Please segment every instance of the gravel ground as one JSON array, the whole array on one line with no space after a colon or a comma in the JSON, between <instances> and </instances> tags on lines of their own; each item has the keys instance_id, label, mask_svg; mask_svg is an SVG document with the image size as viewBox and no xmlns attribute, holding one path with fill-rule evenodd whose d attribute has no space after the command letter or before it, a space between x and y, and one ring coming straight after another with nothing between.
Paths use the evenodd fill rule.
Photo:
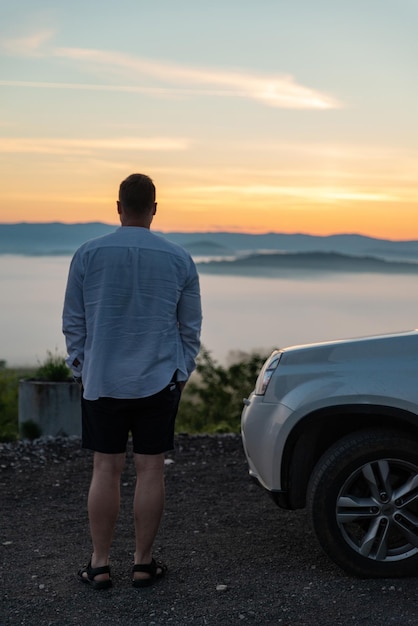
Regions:
<instances>
[{"instance_id":1,"label":"gravel ground","mask_svg":"<svg viewBox=\"0 0 418 626\"><path fill-rule=\"evenodd\" d=\"M68 439L0 444L0 533L1 571L0 625L82 625L91 626L114 625L230 625L241 624L309 626L314 625L418 625L417 583L415 579L387 580L360 580L351 578L332 564L319 548L307 522L305 511L287 512L279 510L267 495L249 480L239 435L195 436L180 435L166 465L167 498L165 515L155 546L155 554L169 564L168 576L150 589L134 589L129 585L133 546L131 510L134 476L130 455L122 482L122 506L111 561L114 586L111 590L95 591L77 581L75 572L90 556L86 503L91 467L91 453L80 450L78 439Z\"/></svg>"}]
</instances>

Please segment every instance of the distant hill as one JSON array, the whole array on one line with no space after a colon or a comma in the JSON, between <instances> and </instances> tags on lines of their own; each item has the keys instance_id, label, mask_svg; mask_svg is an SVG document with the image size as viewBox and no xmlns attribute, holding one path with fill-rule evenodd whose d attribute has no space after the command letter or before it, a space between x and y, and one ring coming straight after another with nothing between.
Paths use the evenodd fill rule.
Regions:
<instances>
[{"instance_id":1,"label":"distant hill","mask_svg":"<svg viewBox=\"0 0 418 626\"><path fill-rule=\"evenodd\" d=\"M260 274L309 268L318 270L348 271L417 272L417 267L414 262L418 260L418 240L394 241L379 239L353 234L345 234L319 237L310 235L272 233L258 234L219 232L196 232L192 233L173 232L158 234L186 248L198 262L202 257L213 261L198 266L201 272L256 273ZM118 226L98 222L70 224L54 223L28 223L0 224L0 254L33 255L72 255L81 244L88 240L112 232Z\"/></svg>"},{"instance_id":2,"label":"distant hill","mask_svg":"<svg viewBox=\"0 0 418 626\"><path fill-rule=\"evenodd\" d=\"M248 253L262 251L293 252L333 252L354 255L368 255L383 258L396 258L408 260L418 260L418 240L402 241L396 241L373 238L355 234L342 234L327 236L317 236L302 234L286 234L276 233L256 234L217 232L215 233L166 233L166 237L189 249L191 245L197 250L196 244L199 240L208 244L212 242L223 248L227 254L240 253Z\"/></svg>"},{"instance_id":3,"label":"distant hill","mask_svg":"<svg viewBox=\"0 0 418 626\"><path fill-rule=\"evenodd\" d=\"M287 253L253 254L232 260L208 261L197 263L199 273L252 276L282 276L290 273L301 272L305 277L307 273L317 272L382 273L418 274L418 262L391 261L367 256L354 256L331 252L315 252L301 253L285 252Z\"/></svg>"},{"instance_id":4,"label":"distant hill","mask_svg":"<svg viewBox=\"0 0 418 626\"><path fill-rule=\"evenodd\" d=\"M202 255L209 256L223 256L231 254L231 250L218 243L217 242L205 239L198 239L197 241L183 242L179 241L177 242L188 250L191 255L202 256ZM176 241L170 238L170 233L164 236L173 241Z\"/></svg>"},{"instance_id":5,"label":"distant hill","mask_svg":"<svg viewBox=\"0 0 418 626\"><path fill-rule=\"evenodd\" d=\"M115 229L115 226L101 223L72 224L54 223L17 223L15 224L0 224L0 254L39 255L66 255L71 254L85 241L108 233Z\"/></svg>"}]
</instances>

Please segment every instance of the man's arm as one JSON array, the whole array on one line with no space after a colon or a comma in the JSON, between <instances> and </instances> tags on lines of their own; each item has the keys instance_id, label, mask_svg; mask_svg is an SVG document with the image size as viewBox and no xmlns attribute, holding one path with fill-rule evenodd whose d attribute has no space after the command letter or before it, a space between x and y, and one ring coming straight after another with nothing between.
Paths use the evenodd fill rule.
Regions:
<instances>
[{"instance_id":1,"label":"man's arm","mask_svg":"<svg viewBox=\"0 0 418 626\"><path fill-rule=\"evenodd\" d=\"M179 330L183 348L188 375L189 377L196 367L196 358L200 348L200 337L202 321L202 315L200 291L199 279L196 268L191 259L191 269L189 279L184 288L178 304L177 311Z\"/></svg>"},{"instance_id":2,"label":"man's arm","mask_svg":"<svg viewBox=\"0 0 418 626\"><path fill-rule=\"evenodd\" d=\"M70 267L65 295L63 311L63 332L65 336L68 356L66 361L72 372L75 378L81 378L84 358L84 350L86 335L86 328L83 293L83 284L81 267L81 263L77 254L72 259Z\"/></svg>"}]
</instances>

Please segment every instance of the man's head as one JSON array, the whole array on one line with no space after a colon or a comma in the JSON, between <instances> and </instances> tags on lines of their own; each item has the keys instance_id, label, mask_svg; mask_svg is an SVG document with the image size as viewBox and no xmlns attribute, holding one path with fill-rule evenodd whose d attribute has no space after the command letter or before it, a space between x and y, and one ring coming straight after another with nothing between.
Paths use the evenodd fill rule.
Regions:
<instances>
[{"instance_id":1,"label":"man's head","mask_svg":"<svg viewBox=\"0 0 418 626\"><path fill-rule=\"evenodd\" d=\"M119 190L118 211L121 217L122 223L127 223L149 226L156 211L155 192L155 187L153 182L148 176L141 174L132 174L122 181Z\"/></svg>"}]
</instances>

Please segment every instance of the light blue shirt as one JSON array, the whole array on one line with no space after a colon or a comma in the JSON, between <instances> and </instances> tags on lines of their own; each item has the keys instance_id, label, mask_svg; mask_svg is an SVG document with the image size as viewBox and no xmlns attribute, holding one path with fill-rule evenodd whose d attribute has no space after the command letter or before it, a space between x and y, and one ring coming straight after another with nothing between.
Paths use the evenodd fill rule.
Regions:
<instances>
[{"instance_id":1,"label":"light blue shirt","mask_svg":"<svg viewBox=\"0 0 418 626\"><path fill-rule=\"evenodd\" d=\"M75 376L82 376L85 399L94 400L100 397L137 398L153 395L169 384L175 374L178 381L186 381L195 368L195 360L199 350L202 315L198 273L189 252L145 228L128 226L119 228L111 234L88 241L76 251L70 266L63 311L63 330L66 340L68 356L67 362ZM76 368L73 364L76 359L81 363Z\"/></svg>"}]
</instances>

